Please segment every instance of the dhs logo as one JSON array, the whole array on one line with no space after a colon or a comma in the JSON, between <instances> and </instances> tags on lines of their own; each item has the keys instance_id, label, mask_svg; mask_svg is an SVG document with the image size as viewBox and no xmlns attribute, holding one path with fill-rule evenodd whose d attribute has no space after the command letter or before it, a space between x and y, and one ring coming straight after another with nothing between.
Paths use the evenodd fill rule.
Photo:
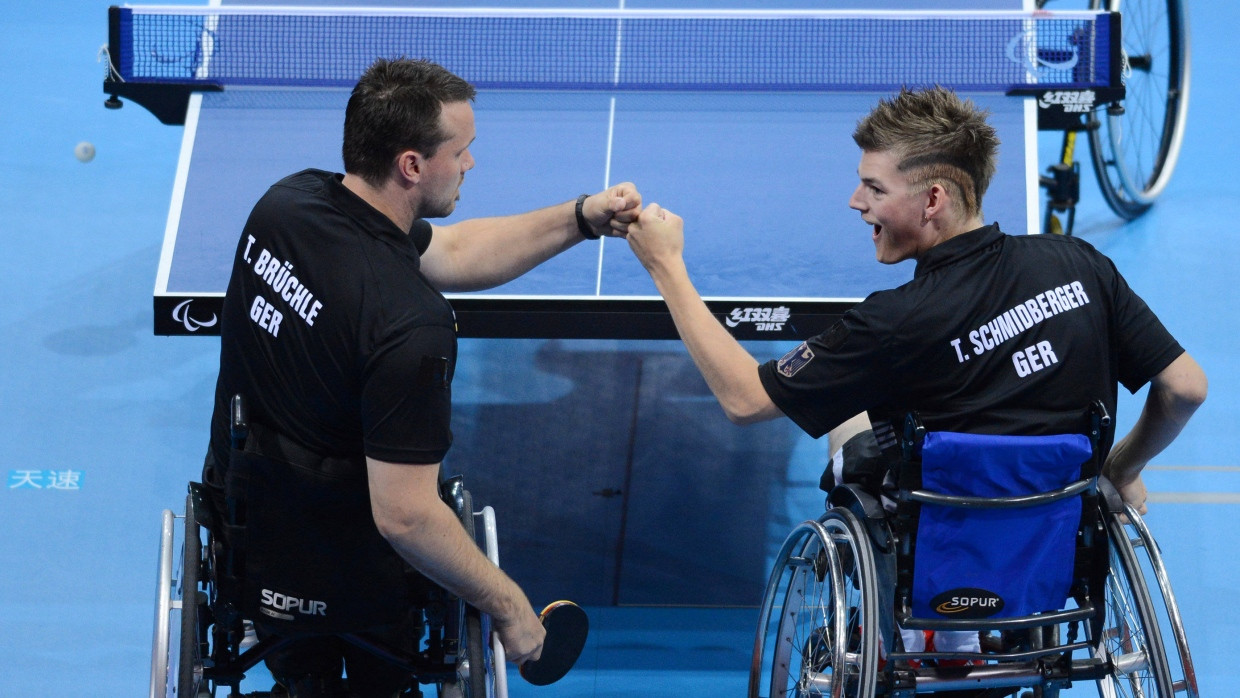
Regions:
<instances>
[{"instance_id":1,"label":"dhs logo","mask_svg":"<svg viewBox=\"0 0 1240 698\"><path fill-rule=\"evenodd\" d=\"M743 324L752 323L754 331L782 331L784 324L790 319L790 308L782 306L776 307L759 307L733 308L725 319L725 324L731 328L736 328Z\"/></svg>"},{"instance_id":2,"label":"dhs logo","mask_svg":"<svg viewBox=\"0 0 1240 698\"><path fill-rule=\"evenodd\" d=\"M942 615L966 619L975 619L991 617L1000 612L1005 605L1003 599L999 595L987 590L976 588L957 588L940 593L930 600L930 606L938 613Z\"/></svg>"},{"instance_id":3,"label":"dhs logo","mask_svg":"<svg viewBox=\"0 0 1240 698\"><path fill-rule=\"evenodd\" d=\"M1040 98L1038 104L1040 108L1047 109L1059 105L1065 113L1087 113L1093 111L1097 96L1093 90L1064 90L1062 91L1049 91Z\"/></svg>"}]
</instances>

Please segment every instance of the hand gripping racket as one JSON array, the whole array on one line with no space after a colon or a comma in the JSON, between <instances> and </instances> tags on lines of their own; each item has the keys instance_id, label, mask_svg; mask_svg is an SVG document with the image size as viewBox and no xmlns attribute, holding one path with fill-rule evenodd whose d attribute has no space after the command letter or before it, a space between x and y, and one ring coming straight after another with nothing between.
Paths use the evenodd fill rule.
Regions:
<instances>
[{"instance_id":1,"label":"hand gripping racket","mask_svg":"<svg viewBox=\"0 0 1240 698\"><path fill-rule=\"evenodd\" d=\"M526 681L535 686L549 685L563 678L573 666L583 650L588 633L588 618L584 610L571 601L557 601L548 605L539 615L546 632L543 649L539 660L521 664L518 671Z\"/></svg>"}]
</instances>

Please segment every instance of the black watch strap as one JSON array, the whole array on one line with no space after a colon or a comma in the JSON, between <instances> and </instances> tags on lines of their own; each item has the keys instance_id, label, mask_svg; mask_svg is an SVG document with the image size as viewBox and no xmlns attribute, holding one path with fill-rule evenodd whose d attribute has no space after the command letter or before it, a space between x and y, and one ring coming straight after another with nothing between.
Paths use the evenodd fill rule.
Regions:
<instances>
[{"instance_id":1,"label":"black watch strap","mask_svg":"<svg viewBox=\"0 0 1240 698\"><path fill-rule=\"evenodd\" d=\"M578 229L582 236L593 241L601 236L594 231L592 227L586 219L583 211L584 201L588 198L589 194L582 194L577 198L575 208L575 213Z\"/></svg>"}]
</instances>

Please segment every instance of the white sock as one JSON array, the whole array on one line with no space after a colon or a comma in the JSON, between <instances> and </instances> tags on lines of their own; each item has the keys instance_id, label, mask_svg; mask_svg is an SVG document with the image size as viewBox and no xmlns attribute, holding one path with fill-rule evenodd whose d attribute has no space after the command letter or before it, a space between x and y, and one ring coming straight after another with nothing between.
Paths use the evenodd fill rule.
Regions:
<instances>
[{"instance_id":1,"label":"white sock","mask_svg":"<svg viewBox=\"0 0 1240 698\"><path fill-rule=\"evenodd\" d=\"M980 652L980 643L978 631L935 631L934 636L934 642L935 650L941 652Z\"/></svg>"},{"instance_id":2,"label":"white sock","mask_svg":"<svg viewBox=\"0 0 1240 698\"><path fill-rule=\"evenodd\" d=\"M911 629L899 628L905 652L921 652L925 650L925 636L923 631L919 629Z\"/></svg>"}]
</instances>

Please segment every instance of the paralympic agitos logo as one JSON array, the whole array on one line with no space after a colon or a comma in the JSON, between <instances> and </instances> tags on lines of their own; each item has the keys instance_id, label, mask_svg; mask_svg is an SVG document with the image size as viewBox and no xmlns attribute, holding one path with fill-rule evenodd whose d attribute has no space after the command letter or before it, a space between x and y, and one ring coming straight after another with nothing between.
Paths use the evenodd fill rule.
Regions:
<instances>
[{"instance_id":1,"label":"paralympic agitos logo","mask_svg":"<svg viewBox=\"0 0 1240 698\"><path fill-rule=\"evenodd\" d=\"M1032 29L1015 34L1009 41L1006 48L1006 55L1008 59L1032 71L1037 72L1043 69L1060 70L1070 70L1076 66L1080 59L1079 48L1074 45L1061 50L1053 57L1059 59L1054 61L1048 52L1039 53L1036 34Z\"/></svg>"},{"instance_id":2,"label":"paralympic agitos logo","mask_svg":"<svg viewBox=\"0 0 1240 698\"><path fill-rule=\"evenodd\" d=\"M195 332L202 328L206 328L211 327L217 324L218 320L217 316L213 312L208 320L203 320L193 317L190 312L190 305L193 301L193 298L180 303L173 308L171 315L175 321L182 324L188 332Z\"/></svg>"}]
</instances>

